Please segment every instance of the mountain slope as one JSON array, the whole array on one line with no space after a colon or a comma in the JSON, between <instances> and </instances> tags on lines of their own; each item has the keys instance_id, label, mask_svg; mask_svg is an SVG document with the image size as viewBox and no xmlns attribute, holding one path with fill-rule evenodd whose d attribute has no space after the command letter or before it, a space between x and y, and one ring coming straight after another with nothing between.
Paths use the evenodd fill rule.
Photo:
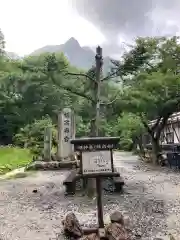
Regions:
<instances>
[{"instance_id":1,"label":"mountain slope","mask_svg":"<svg viewBox=\"0 0 180 240\"><path fill-rule=\"evenodd\" d=\"M64 54L68 59L71 64L72 65L78 68L84 69L86 70L90 68L91 66L95 64L95 54L93 50L89 47L86 46L82 47L80 45L76 39L74 38L70 38L68 41L63 44L59 45L48 45L36 50L32 53L29 55L38 55L42 53L49 52L51 53L56 52L63 52ZM109 57L105 57L104 60L104 68L103 72L106 72L110 70L110 59Z\"/></svg>"}]
</instances>

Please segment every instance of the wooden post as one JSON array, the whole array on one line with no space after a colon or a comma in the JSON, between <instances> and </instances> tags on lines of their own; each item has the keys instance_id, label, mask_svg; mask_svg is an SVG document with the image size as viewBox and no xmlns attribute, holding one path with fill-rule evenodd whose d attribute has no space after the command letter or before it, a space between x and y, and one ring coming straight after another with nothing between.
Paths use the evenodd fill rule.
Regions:
<instances>
[{"instance_id":1,"label":"wooden post","mask_svg":"<svg viewBox=\"0 0 180 240\"><path fill-rule=\"evenodd\" d=\"M95 134L97 138L99 134L99 128L100 112L100 95L101 81L100 77L101 75L102 59L102 49L99 45L96 49L96 54L95 58L96 62L96 82L97 86L96 93L96 109L95 126Z\"/></svg>"},{"instance_id":2,"label":"wooden post","mask_svg":"<svg viewBox=\"0 0 180 240\"><path fill-rule=\"evenodd\" d=\"M101 77L102 57L102 49L99 45L96 49L96 54L95 58L96 62L96 81L97 85L96 100L96 108L95 127L95 132L97 138L99 134L100 116L100 95L101 85L101 81L100 77ZM99 228L102 229L104 228L103 214L102 197L102 188L101 179L100 177L96 177L96 185L97 203L97 208L98 218Z\"/></svg>"},{"instance_id":3,"label":"wooden post","mask_svg":"<svg viewBox=\"0 0 180 240\"><path fill-rule=\"evenodd\" d=\"M91 129L93 136L91 137L98 137L99 133L100 119L100 99L101 77L102 59L102 49L99 45L96 49L96 54L95 58L96 66L96 83L94 91L95 103L95 121L92 121L92 129ZM96 186L97 184L95 179L88 178L88 196L90 196L94 195L96 188ZM101 181L101 178L100 180L97 181ZM98 194L97 197L98 199ZM101 186L101 183L100 184Z\"/></svg>"},{"instance_id":4,"label":"wooden post","mask_svg":"<svg viewBox=\"0 0 180 240\"><path fill-rule=\"evenodd\" d=\"M97 199L97 206L98 220L99 228L104 228L103 214L103 210L102 197L102 192L101 179L100 177L96 177L96 183Z\"/></svg>"},{"instance_id":5,"label":"wooden post","mask_svg":"<svg viewBox=\"0 0 180 240\"><path fill-rule=\"evenodd\" d=\"M45 127L44 136L44 160L47 161L51 161L51 156L52 140L52 131L51 127L47 127L46 129Z\"/></svg>"}]
</instances>

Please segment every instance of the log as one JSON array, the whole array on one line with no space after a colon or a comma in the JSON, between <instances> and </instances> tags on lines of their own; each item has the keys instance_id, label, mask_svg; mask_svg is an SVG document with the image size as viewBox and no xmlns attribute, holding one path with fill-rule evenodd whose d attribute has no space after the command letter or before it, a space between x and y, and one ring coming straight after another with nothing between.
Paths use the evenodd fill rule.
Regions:
<instances>
[{"instance_id":1,"label":"log","mask_svg":"<svg viewBox=\"0 0 180 240\"><path fill-rule=\"evenodd\" d=\"M63 221L62 221L64 232L65 235L72 238L79 238L83 236L83 231L81 227L79 222L74 213L70 212L72 213L68 213Z\"/></svg>"},{"instance_id":2,"label":"log","mask_svg":"<svg viewBox=\"0 0 180 240\"><path fill-rule=\"evenodd\" d=\"M115 223L110 223L106 228L106 236L108 240L130 240L130 239L126 230L123 225L122 225L118 223L114 222Z\"/></svg>"}]
</instances>

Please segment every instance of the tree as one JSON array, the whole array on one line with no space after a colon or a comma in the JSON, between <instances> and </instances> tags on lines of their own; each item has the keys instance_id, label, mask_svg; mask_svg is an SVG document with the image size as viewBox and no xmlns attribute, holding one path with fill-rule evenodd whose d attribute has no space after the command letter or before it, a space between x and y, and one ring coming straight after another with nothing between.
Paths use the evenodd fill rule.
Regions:
<instances>
[{"instance_id":1,"label":"tree","mask_svg":"<svg viewBox=\"0 0 180 240\"><path fill-rule=\"evenodd\" d=\"M71 72L67 69L67 65L59 62L55 54L48 55L45 60L45 74L47 75L47 79L51 80L51 84L52 83L59 88L63 89L69 92L85 99L89 102L91 117L90 123L91 121L90 128L90 136L98 136L100 128L100 119L101 105L108 105L114 101L110 102L104 102L100 93L101 89L103 89L101 85L102 85L105 79L107 80L107 78L101 78L102 58L102 49L98 46L96 56L96 67L92 67L87 73L79 72ZM95 188L92 180L89 189L92 194L93 194ZM67 76L67 81L66 79L67 84L61 81L61 76ZM76 77L73 80L72 76Z\"/></svg>"},{"instance_id":2,"label":"tree","mask_svg":"<svg viewBox=\"0 0 180 240\"><path fill-rule=\"evenodd\" d=\"M145 129L140 117L134 113L124 112L118 119L118 121L116 127L115 127L117 132L119 132L120 138L120 147L123 149L130 150L137 145L138 145L140 150L143 152L144 150L142 145L142 141L141 136L144 132Z\"/></svg>"},{"instance_id":3,"label":"tree","mask_svg":"<svg viewBox=\"0 0 180 240\"><path fill-rule=\"evenodd\" d=\"M160 151L159 140L161 133L170 115L178 109L180 100L179 95L180 80L179 69L180 60L179 55L180 47L177 36L172 38L152 38L138 39L134 48L130 52L125 54L122 62L116 63L118 67L117 75L121 75L121 69L123 69L122 76L124 83L124 91L122 95L125 108L139 115L144 126L151 137L154 155L154 162L158 162L159 154ZM149 126L148 121L156 118L156 122L153 126ZM131 62L132 68L127 69L127 63ZM136 50L140 48L144 50L139 52Z\"/></svg>"}]
</instances>

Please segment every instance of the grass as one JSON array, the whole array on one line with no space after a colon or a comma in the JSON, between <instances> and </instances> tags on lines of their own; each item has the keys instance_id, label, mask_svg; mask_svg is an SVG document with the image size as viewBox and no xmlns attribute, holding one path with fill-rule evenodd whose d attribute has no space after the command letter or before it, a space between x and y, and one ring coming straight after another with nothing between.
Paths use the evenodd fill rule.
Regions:
<instances>
[{"instance_id":1,"label":"grass","mask_svg":"<svg viewBox=\"0 0 180 240\"><path fill-rule=\"evenodd\" d=\"M16 147L12 147L9 146L5 147L0 147L0 174L3 174L18 168L24 167L32 161L32 155L28 149L24 149Z\"/></svg>"}]
</instances>

